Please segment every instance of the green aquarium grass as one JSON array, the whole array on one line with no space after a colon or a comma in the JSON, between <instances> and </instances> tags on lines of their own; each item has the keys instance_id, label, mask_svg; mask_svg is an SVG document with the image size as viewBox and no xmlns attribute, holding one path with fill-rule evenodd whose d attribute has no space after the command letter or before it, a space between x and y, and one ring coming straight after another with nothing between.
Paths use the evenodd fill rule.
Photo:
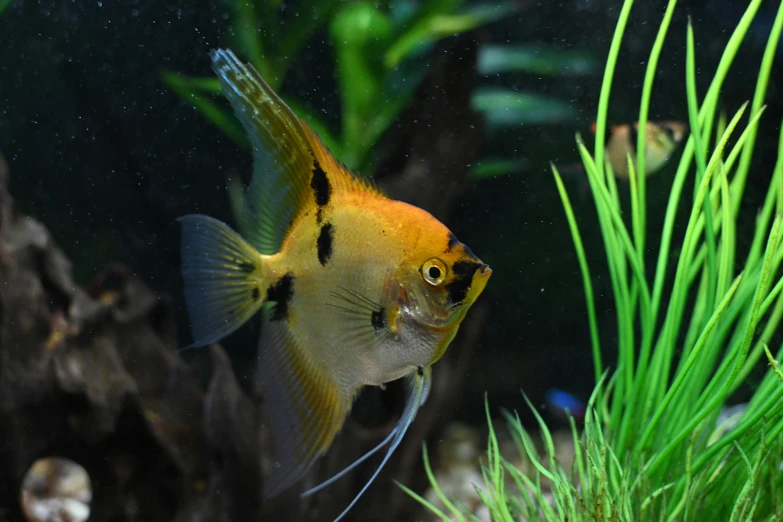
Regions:
<instances>
[{"instance_id":1,"label":"green aquarium grass","mask_svg":"<svg viewBox=\"0 0 783 522\"><path fill-rule=\"evenodd\" d=\"M604 136L616 61L634 0L625 0L608 55L599 102L595 149L591 154L577 135L577 142L596 207L617 311L618 361L615 371L604 368L590 269L570 200L556 167L551 167L575 247L584 285L596 381L581 433L571 419L575 453L570 473L556 460L552 435L530 402L545 448L540 452L516 415L507 415L508 426L522 457L532 462L534 473L524 474L501 455L488 411L489 439L482 483L475 486L494 521L766 521L783 519L783 375L778 364L783 350L769 350L769 343L783 316L781 265L783 255L783 130L779 138L778 157L762 209L758 213L749 252L737 252L737 219L748 176L765 176L769 173L750 173L758 123L764 115L764 98L783 24L783 4L779 7L759 69L753 98L728 117L719 114L718 95L762 0L751 0L726 46L710 86L700 100L695 81L697 63L694 28L690 23L685 34L688 117L691 132L672 182L655 267L644 266L647 237L644 134L640 131L636 161L629 157L630 185L630 217L624 214L610 164L604 161ZM758 364L770 365L736 425L717 424L720 411ZM670 0L650 55L644 81L639 117L641 127L647 121L657 65L677 2ZM474 515L463 511L439 489L425 453L425 470L445 512L404 488L442 520L476 520ZM687 226L681 243L673 246L676 217L687 216ZM692 195L683 190L690 175L695 183Z\"/></svg>"}]
</instances>

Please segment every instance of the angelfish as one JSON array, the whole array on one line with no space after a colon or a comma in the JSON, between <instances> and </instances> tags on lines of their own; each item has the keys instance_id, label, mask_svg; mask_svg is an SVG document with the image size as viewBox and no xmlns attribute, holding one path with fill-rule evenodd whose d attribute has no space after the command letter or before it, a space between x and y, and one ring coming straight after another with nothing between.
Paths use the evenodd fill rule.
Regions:
<instances>
[{"instance_id":1,"label":"angelfish","mask_svg":"<svg viewBox=\"0 0 783 522\"><path fill-rule=\"evenodd\" d=\"M399 444L425 398L431 382L431 367L444 353L468 311L487 283L492 271L445 226L425 210L388 198L374 183L348 170L331 155L308 125L296 116L252 67L241 63L230 50L212 51L212 66L253 147L253 176L244 196L243 237L224 223L204 215L182 216L182 273L195 346L204 346L225 337L262 310L259 362L260 388L270 412L275 468L266 482L265 497L270 497L295 484L329 447L344 423L360 387L407 379L406 404L401 418L387 440L332 479L308 492L317 491L390 442L381 466L337 520L343 517L374 479Z\"/></svg>"},{"instance_id":2,"label":"angelfish","mask_svg":"<svg viewBox=\"0 0 783 522\"><path fill-rule=\"evenodd\" d=\"M685 123L674 121L663 121L655 122L647 121L644 138L645 146L645 171L648 176L663 168L687 133L688 127ZM622 179L629 179L629 173L627 159L628 153L634 161L636 157L639 124L636 122L632 124L611 125L607 127L605 143L606 156L611 165L616 177ZM596 132L596 126L594 122L591 126L592 133Z\"/></svg>"}]
</instances>

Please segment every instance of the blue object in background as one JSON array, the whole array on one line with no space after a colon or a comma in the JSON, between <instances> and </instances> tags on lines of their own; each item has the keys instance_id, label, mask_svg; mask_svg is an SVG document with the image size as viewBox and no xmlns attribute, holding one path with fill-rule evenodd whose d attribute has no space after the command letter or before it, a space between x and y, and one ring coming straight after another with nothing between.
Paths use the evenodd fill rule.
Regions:
<instances>
[{"instance_id":1,"label":"blue object in background","mask_svg":"<svg viewBox=\"0 0 783 522\"><path fill-rule=\"evenodd\" d=\"M568 415L570 414L578 424L583 424L586 410L586 405L583 401L564 391L556 388L552 388L546 391L545 396L546 405L550 409L554 416L564 421L568 421Z\"/></svg>"}]
</instances>

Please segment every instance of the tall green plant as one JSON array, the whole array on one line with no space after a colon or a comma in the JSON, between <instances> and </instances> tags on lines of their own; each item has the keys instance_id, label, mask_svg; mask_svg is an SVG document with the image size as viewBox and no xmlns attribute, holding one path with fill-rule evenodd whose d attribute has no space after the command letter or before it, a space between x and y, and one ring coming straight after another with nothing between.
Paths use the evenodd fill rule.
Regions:
<instances>
[{"instance_id":1,"label":"tall green plant","mask_svg":"<svg viewBox=\"0 0 783 522\"><path fill-rule=\"evenodd\" d=\"M285 102L316 131L327 146L343 163L367 175L374 171L370 152L383 134L410 102L427 69L430 50L434 42L472 29L495 20L512 11L512 1L494 5L463 5L465 0L391 0L384 2L325 0L306 0L284 10L280 0L228 0L231 45L249 60L275 90L279 90L292 63L313 36L326 29L333 44L336 76L341 109L338 132L296 98L283 94ZM595 68L595 62L584 53L531 45L507 45L487 44L480 48L477 67L479 74L489 77L518 73L565 76L590 74ZM578 111L567 103L538 93L522 92L499 86L478 87L472 98L472 108L484 115L490 127L559 122L575 118ZM162 79L178 95L189 102L236 143L245 147L249 145L239 123L224 105L215 101L220 92L219 82L213 77L194 77L166 71ZM524 170L525 159L486 158L472 168L471 174L476 180Z\"/></svg>"},{"instance_id":2,"label":"tall green plant","mask_svg":"<svg viewBox=\"0 0 783 522\"><path fill-rule=\"evenodd\" d=\"M508 422L520 448L536 464L536 477L525 477L501 457L491 430L488 463L482 495L495 520L514 520L521 515L527 520L773 520L783 512L783 475L779 468L783 455L783 375L767 346L783 315L781 264L783 257L783 132L765 203L757 218L752 244L743 267L736 266L738 210L746 181L774 55L783 27L783 5L779 8L759 70L752 103L741 106L730 120L718 118L718 94L762 0L751 0L726 47L710 86L700 102L695 83L696 62L694 29L689 23L686 36L686 86L691 132L671 188L655 269L650 279L643 255L647 247L644 143L640 135L635 163L629 155L631 206L630 226L625 222L610 163L604 161L604 134L616 61L633 0L625 0L608 56L599 103L595 149L591 155L578 136L577 141L594 198L614 295L618 329L618 367L604 387L604 370L588 259L583 249L579 225L556 167L553 172L577 252L585 288L597 384L580 438L572 422L576 451L573 476L567 475L555 460L551 437L541 418L537 417L548 450L546 457L539 456L516 416ZM763 357L771 365L735 428L715 426L721 409ZM658 60L677 1L670 1L647 65L639 121L646 122ZM671 260L675 217L684 210L688 219L678 258ZM684 184L690 174L696 186L689 205L682 204ZM547 502L540 487L542 476L551 482L553 502ZM672 274L672 287L664 287Z\"/></svg>"},{"instance_id":3,"label":"tall green plant","mask_svg":"<svg viewBox=\"0 0 783 522\"><path fill-rule=\"evenodd\" d=\"M326 145L347 166L369 174L372 169L369 154L376 142L409 103L426 70L429 50L434 42L472 29L495 20L508 11L510 5L465 7L462 0L443 0L375 2L365 1L305 0L293 8L283 9L279 0L230 0L232 43L255 67L275 90L279 90L292 63L307 42L323 28L327 29L334 46L335 68L341 104L340 129L337 133L320 117L295 98L284 94L283 100L317 132ZM163 81L241 146L248 146L237 120L223 104L216 103L214 97L220 93L220 85L216 78L200 78L166 71Z\"/></svg>"}]
</instances>

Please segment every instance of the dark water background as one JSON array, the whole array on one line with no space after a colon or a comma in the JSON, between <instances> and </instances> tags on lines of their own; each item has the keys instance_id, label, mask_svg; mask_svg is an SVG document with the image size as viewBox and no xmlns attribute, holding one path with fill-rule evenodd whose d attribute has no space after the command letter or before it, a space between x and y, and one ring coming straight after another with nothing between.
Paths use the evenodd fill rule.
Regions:
<instances>
[{"instance_id":1,"label":"dark water background","mask_svg":"<svg viewBox=\"0 0 783 522\"><path fill-rule=\"evenodd\" d=\"M78 279L86 283L106 264L117 259L130 266L157 290L174 296L183 346L190 341L179 273L179 236L175 217L197 211L231 222L224 182L228 171L249 172L251 158L164 85L159 78L164 69L196 75L210 75L208 50L226 43L226 5L217 1L49 1L13 1L0 20L0 149L11 167L11 189L22 211L44 221L73 262ZM576 131L584 132L595 115L602 71L585 78L542 78L528 74L511 75L512 86L563 97L579 110L580 120L566 125L518 126L487 136L486 154L513 152L528 159L530 168L518 174L472 183L453 222L448 224L495 272L482 298L492 304L481 342L475 347L460 414L476 423L482 416L483 390L488 389L494 405L521 407L520 387L540 404L545 389L556 386L584 395L593 387L586 315L581 280L562 208L547 164L578 162L573 136ZM698 80L702 97L723 49L747 2L724 0L680 2L660 63L649 119L687 119L684 81L686 16L693 18L697 43ZM537 43L592 52L602 66L619 12L620 0L529 1L518 14L481 31L486 42ZM638 1L631 17L616 74L610 116L616 123L635 119L648 54L666 4L664 0ZM325 30L315 34L294 63L282 89L335 117L339 112L331 44ZM781 115L781 74L774 74L767 95L770 105L763 119L738 235L740 247L747 248L754 218L773 168ZM731 114L752 96L761 56L777 3L765 2L725 84L721 104ZM610 363L615 325L611 290L592 202L575 194L577 213L592 264L601 330ZM673 172L671 167L649 179L649 245L655 245ZM239 377L249 378L255 349L251 332L244 331L227 340ZM206 358L194 352L187 357L196 365Z\"/></svg>"}]
</instances>

